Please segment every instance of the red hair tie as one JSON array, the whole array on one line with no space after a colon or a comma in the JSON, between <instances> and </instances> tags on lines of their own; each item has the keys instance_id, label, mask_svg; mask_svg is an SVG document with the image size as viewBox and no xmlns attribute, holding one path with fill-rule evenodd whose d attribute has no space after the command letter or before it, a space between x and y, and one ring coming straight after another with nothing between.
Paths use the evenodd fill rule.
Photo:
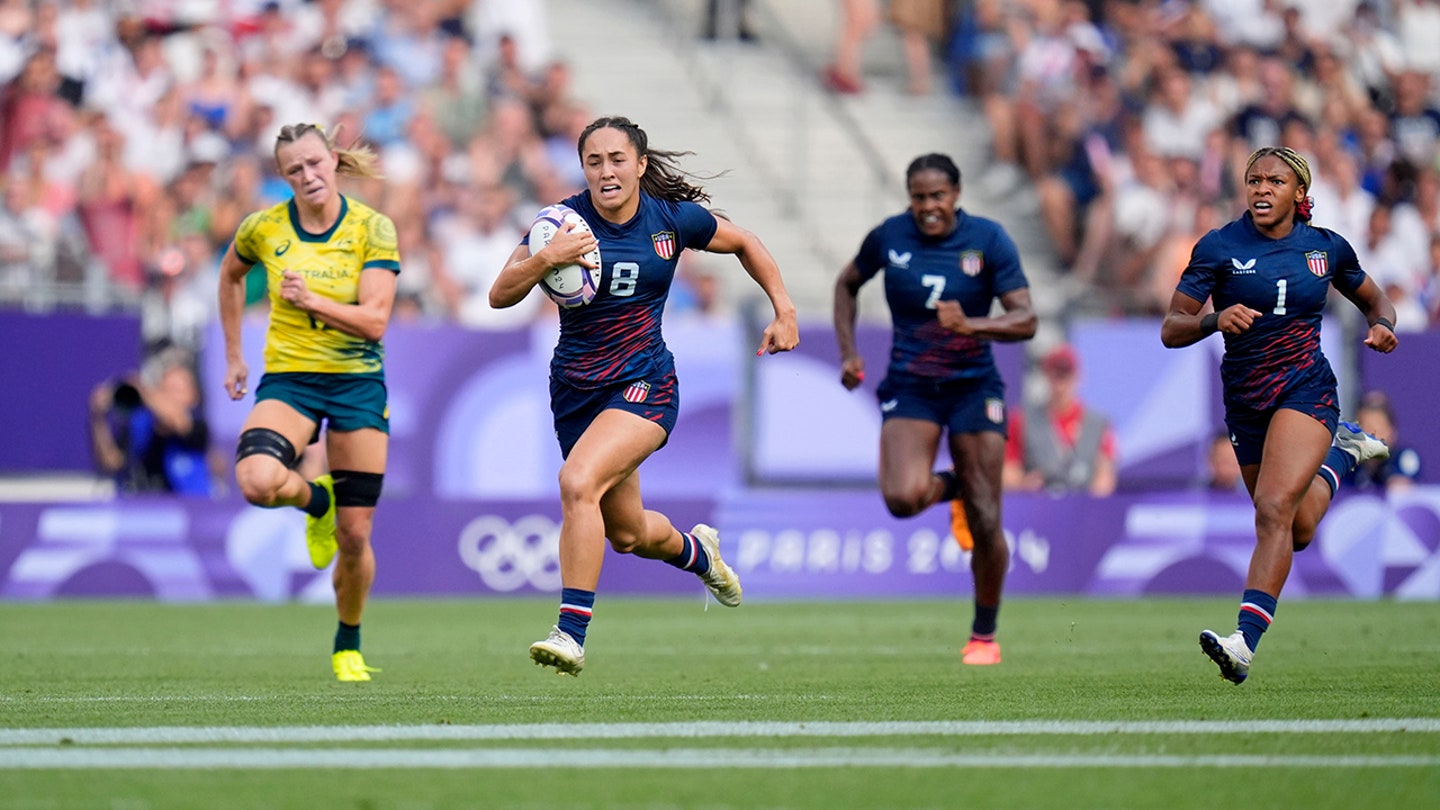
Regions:
<instances>
[{"instance_id":1,"label":"red hair tie","mask_svg":"<svg viewBox=\"0 0 1440 810\"><path fill-rule=\"evenodd\" d=\"M1314 201L1312 197L1307 196L1298 202L1296 208L1299 219L1306 222L1311 220Z\"/></svg>"}]
</instances>

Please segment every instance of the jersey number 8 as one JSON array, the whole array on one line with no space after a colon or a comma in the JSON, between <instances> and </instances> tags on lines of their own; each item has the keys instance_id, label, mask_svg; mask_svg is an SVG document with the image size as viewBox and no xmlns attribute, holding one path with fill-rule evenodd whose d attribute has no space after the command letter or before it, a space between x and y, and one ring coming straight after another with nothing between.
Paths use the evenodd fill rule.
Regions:
<instances>
[{"instance_id":1,"label":"jersey number 8","mask_svg":"<svg viewBox=\"0 0 1440 810\"><path fill-rule=\"evenodd\" d=\"M635 262L616 262L612 267L612 276L609 291L611 295L622 297L633 296L637 288L640 265Z\"/></svg>"}]
</instances>

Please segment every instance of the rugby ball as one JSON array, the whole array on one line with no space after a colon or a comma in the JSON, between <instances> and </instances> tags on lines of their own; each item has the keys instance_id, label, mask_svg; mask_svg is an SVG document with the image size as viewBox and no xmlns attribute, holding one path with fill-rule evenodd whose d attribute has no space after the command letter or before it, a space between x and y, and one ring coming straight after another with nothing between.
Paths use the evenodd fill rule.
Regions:
<instances>
[{"instance_id":1,"label":"rugby ball","mask_svg":"<svg viewBox=\"0 0 1440 810\"><path fill-rule=\"evenodd\" d=\"M596 265L593 270L577 263L554 268L541 277L539 287L562 308L575 308L589 303L596 295L601 280L600 255L598 246L584 256ZM535 218L530 229L528 242L530 254L534 255L545 247L570 222L574 222L579 230L589 233L592 229L581 216L568 206L557 204L542 209Z\"/></svg>"}]
</instances>

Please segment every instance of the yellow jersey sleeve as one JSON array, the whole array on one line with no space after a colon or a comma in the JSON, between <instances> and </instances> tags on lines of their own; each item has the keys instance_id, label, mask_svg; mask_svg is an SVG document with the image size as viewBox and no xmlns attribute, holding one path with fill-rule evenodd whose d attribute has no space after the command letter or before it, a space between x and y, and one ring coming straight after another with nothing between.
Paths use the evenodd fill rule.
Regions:
<instances>
[{"instance_id":1,"label":"yellow jersey sleeve","mask_svg":"<svg viewBox=\"0 0 1440 810\"><path fill-rule=\"evenodd\" d=\"M237 231L235 246L239 258L263 264L269 284L271 310L265 350L265 372L293 372L370 374L383 372L383 345L377 341L368 341L333 329L285 301L279 293L283 276L288 269L300 273L311 291L342 304L357 304L360 275L368 269L399 273L401 269L395 225L388 217L361 203L342 197L342 212L336 223L323 234L308 233L301 228L292 200L246 217Z\"/></svg>"}]
</instances>

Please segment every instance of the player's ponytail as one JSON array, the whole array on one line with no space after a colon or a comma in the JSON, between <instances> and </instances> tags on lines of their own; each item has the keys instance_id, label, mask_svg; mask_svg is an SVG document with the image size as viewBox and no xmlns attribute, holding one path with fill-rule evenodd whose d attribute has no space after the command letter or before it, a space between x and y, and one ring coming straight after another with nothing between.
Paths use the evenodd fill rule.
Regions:
<instances>
[{"instance_id":1,"label":"player's ponytail","mask_svg":"<svg viewBox=\"0 0 1440 810\"><path fill-rule=\"evenodd\" d=\"M295 142L305 135L313 132L321 138L338 159L336 171L340 174L366 178L382 178L378 155L370 146L357 142L343 148L336 145L335 137L327 134L324 128L317 124L302 123L282 126L276 140L275 153L284 145ZM333 135L338 135L341 128L337 126Z\"/></svg>"},{"instance_id":2,"label":"player's ponytail","mask_svg":"<svg viewBox=\"0 0 1440 810\"><path fill-rule=\"evenodd\" d=\"M639 156L647 159L647 169L640 179L640 188L653 197L674 202L686 201L699 203L710 202L710 195L699 184L691 182L692 179L713 179L716 175L701 175L685 171L678 166L678 159L694 152L660 150L649 147L647 134L629 119L621 116L609 116L596 119L583 130L577 142L577 149L583 163L584 157L584 144L595 131L605 128L615 129L625 134Z\"/></svg>"}]
</instances>

